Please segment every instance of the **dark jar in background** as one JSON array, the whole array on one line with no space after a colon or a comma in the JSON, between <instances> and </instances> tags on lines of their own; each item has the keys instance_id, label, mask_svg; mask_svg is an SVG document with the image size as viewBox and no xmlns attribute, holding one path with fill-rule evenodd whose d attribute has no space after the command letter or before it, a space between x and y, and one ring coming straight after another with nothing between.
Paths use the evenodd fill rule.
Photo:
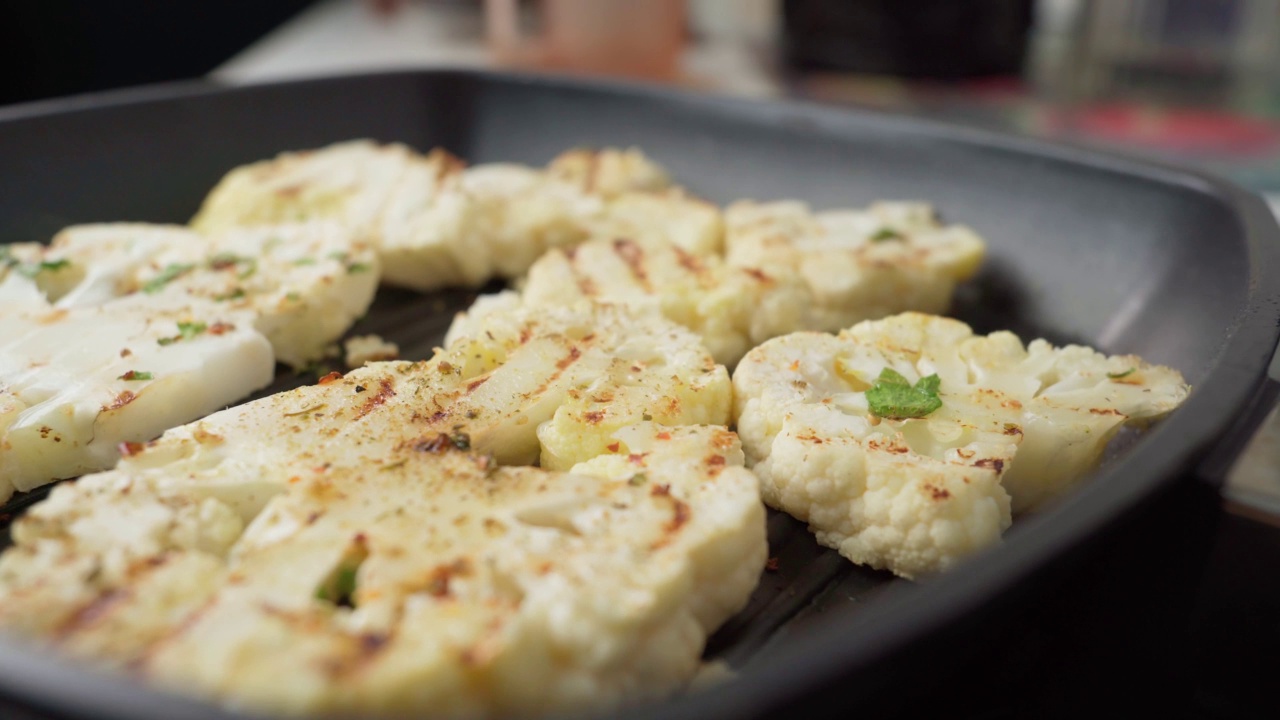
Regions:
<instances>
[{"instance_id":1,"label":"dark jar in background","mask_svg":"<svg viewBox=\"0 0 1280 720\"><path fill-rule=\"evenodd\" d=\"M790 69L803 72L812 70L841 71L922 79L955 80L978 77L1020 75L1023 69L1034 12L1034 0L782 0L782 57Z\"/></svg>"}]
</instances>

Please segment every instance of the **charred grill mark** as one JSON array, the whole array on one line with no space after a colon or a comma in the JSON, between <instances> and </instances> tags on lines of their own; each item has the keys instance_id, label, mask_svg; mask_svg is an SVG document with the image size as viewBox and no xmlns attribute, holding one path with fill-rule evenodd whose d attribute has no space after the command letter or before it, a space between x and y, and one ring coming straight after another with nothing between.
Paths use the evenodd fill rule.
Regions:
<instances>
[{"instance_id":1,"label":"charred grill mark","mask_svg":"<svg viewBox=\"0 0 1280 720\"><path fill-rule=\"evenodd\" d=\"M356 419L361 418L386 403L388 399L396 395L393 385L389 379L384 378L380 382L379 389L375 394L368 398L356 415Z\"/></svg>"},{"instance_id":2,"label":"charred grill mark","mask_svg":"<svg viewBox=\"0 0 1280 720\"><path fill-rule=\"evenodd\" d=\"M991 469L998 474L1003 472L1004 462L1002 459L994 458L983 458L978 460L974 464L973 466Z\"/></svg>"},{"instance_id":3,"label":"charred grill mark","mask_svg":"<svg viewBox=\"0 0 1280 720\"><path fill-rule=\"evenodd\" d=\"M466 386L466 390L468 393L472 392L487 382L490 377L486 375L470 382Z\"/></svg>"},{"instance_id":4,"label":"charred grill mark","mask_svg":"<svg viewBox=\"0 0 1280 720\"><path fill-rule=\"evenodd\" d=\"M625 262L636 281L644 287L646 291L652 291L652 287L644 267L644 251L638 244L628 239L616 239L613 243L615 253Z\"/></svg>"}]
</instances>

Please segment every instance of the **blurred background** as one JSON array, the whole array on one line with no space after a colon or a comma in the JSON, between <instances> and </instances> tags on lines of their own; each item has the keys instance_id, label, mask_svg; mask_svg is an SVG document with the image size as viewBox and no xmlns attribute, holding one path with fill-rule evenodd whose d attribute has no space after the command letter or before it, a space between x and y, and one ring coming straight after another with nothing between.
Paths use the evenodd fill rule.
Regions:
<instances>
[{"instance_id":1,"label":"blurred background","mask_svg":"<svg viewBox=\"0 0 1280 720\"><path fill-rule=\"evenodd\" d=\"M160 0L46 0L0 3L0 104L164 81L201 78L237 83L399 67L448 66L493 67L631 77L734 94L786 97L868 106L1148 153L1206 167L1271 196L1280 195L1280 0L678 0L187 0L177 3Z\"/></svg>"}]
</instances>

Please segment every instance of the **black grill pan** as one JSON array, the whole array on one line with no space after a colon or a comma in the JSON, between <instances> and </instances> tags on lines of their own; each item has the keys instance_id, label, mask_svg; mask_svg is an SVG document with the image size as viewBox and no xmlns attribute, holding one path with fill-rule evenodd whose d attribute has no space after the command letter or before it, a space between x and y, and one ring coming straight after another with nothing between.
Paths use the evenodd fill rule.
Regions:
<instances>
[{"instance_id":1,"label":"black grill pan","mask_svg":"<svg viewBox=\"0 0 1280 720\"><path fill-rule=\"evenodd\" d=\"M186 222L223 172L238 164L359 136L449 150L473 162L505 160L541 164L560 151L577 145L636 145L668 167L678 181L711 200L800 198L820 208L861 205L877 199L920 199L935 203L947 220L969 224L989 241L989 257L979 277L961 289L953 313L982 332L1000 329L1129 353L1180 369L1195 388L1184 406L1148 433L1123 435L1089 484L1049 510L1016 521L1003 544L934 579L914 584L854 566L815 544L800 523L771 512L768 536L778 569L765 573L749 606L712 638L706 654L736 669L734 680L622 713L631 718L722 718L890 716L942 709L955 716L1048 716L1092 709L1089 688L1124 688L1134 706L1150 710L1179 695L1133 663L1179 669L1172 633L1196 586L1223 476L1280 388L1268 369L1280 331L1280 231L1260 198L1200 173L1074 148L869 112L726 99L645 87L466 71L414 71L352 76L238 88L182 83L0 109L0 242L46 240L65 224L104 221ZM61 663L14 640L0 638L0 693L6 718L225 718L224 711ZM355 333L376 332L399 344L405 357L427 357L471 291L423 295L384 289ZM309 380L283 372L265 395ZM2 509L16 515L38 492ZM1081 659L1064 678L1062 659Z\"/></svg>"}]
</instances>

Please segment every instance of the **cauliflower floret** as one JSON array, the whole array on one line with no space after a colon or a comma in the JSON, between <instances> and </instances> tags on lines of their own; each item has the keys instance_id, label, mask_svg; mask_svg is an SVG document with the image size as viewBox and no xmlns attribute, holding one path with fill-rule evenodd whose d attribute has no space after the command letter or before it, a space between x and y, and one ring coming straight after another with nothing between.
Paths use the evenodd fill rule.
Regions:
<instances>
[{"instance_id":1,"label":"cauliflower floret","mask_svg":"<svg viewBox=\"0 0 1280 720\"><path fill-rule=\"evenodd\" d=\"M1057 348L1040 339L1026 347L1010 332L976 336L960 321L916 313L906 313L881 320L862 322L836 336L822 333L799 333L772 340L749 352L734 372L735 416L750 466L761 479L765 502L809 523L819 541L856 562L914 577L944 569L963 557L997 541L1015 513L1030 510L1065 492L1096 464L1110 438L1124 423L1149 421L1170 412L1189 392L1178 372L1128 355L1108 357L1080 345ZM937 374L939 407L919 417L880 417L893 410L874 409L867 390L883 385L886 368L913 384Z\"/></svg>"},{"instance_id":2,"label":"cauliflower floret","mask_svg":"<svg viewBox=\"0 0 1280 720\"><path fill-rule=\"evenodd\" d=\"M879 202L864 210L813 211L805 204L794 200L763 203L739 201L725 209L725 246L730 264L769 269L784 267L799 273L809 285L815 298L810 330L837 331L861 320L874 319L905 311L940 313L948 309L956 284L976 273L984 253L984 242L969 227L940 224L930 206L921 203Z\"/></svg>"},{"instance_id":3,"label":"cauliflower floret","mask_svg":"<svg viewBox=\"0 0 1280 720\"><path fill-rule=\"evenodd\" d=\"M717 257L699 258L670 243L645 245L628 239L590 241L576 247L548 252L533 265L523 285L522 300L529 307L546 307L592 300L619 303L655 311L699 334L716 361L731 368L747 350L765 340L803 327L811 297L802 280L784 269L775 275L755 269L729 266ZM455 321L460 327L469 321L465 313Z\"/></svg>"},{"instance_id":4,"label":"cauliflower floret","mask_svg":"<svg viewBox=\"0 0 1280 720\"><path fill-rule=\"evenodd\" d=\"M696 675L707 635L746 603L767 555L764 508L735 436L724 427L685 424L697 416L728 420L728 377L689 333L656 316L602 305L535 313L496 313L478 337L458 336L430 361L375 363L320 383L229 409L133 448L114 470L58 487L13 526L15 545L0 556L0 626L170 688L261 711L289 713L390 711L503 716L599 710L680 690ZM554 430L541 468L499 466L500 460L532 461L547 429ZM550 471L548 456L573 472Z\"/></svg>"},{"instance_id":5,"label":"cauliflower floret","mask_svg":"<svg viewBox=\"0 0 1280 720\"><path fill-rule=\"evenodd\" d=\"M671 179L663 167L647 157L637 148L618 149L614 148L593 149L587 148L576 148L564 152L554 158L547 166L547 173L557 179L574 184L584 191L610 198L632 191L661 191L671 186Z\"/></svg>"}]
</instances>

